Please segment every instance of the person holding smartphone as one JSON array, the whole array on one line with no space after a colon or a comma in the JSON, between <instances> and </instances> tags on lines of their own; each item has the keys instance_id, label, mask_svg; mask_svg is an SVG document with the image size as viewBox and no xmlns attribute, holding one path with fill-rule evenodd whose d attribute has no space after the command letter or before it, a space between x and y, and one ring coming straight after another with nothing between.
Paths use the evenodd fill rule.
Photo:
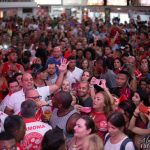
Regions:
<instances>
[{"instance_id":1,"label":"person holding smartphone","mask_svg":"<svg viewBox=\"0 0 150 150\"><path fill-rule=\"evenodd\" d=\"M140 139L136 138L134 138L134 141L137 147L141 147L141 143L142 145L141 141L143 140L140 140L145 138L145 137L150 135L150 107L148 107L144 106L141 102L141 104L139 104L135 110L131 119L129 125L128 129L130 130L138 136L135 137L140 137ZM137 122L138 117L141 113L147 117L148 119L147 129L146 127L145 129L143 128L137 127L136 124L136 120Z\"/></svg>"}]
</instances>

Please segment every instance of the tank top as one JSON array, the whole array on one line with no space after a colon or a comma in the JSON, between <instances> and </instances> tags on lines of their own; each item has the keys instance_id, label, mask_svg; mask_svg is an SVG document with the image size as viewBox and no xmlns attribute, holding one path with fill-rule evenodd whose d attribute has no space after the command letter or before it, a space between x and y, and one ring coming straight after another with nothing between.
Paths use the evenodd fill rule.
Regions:
<instances>
[{"instance_id":1,"label":"tank top","mask_svg":"<svg viewBox=\"0 0 150 150\"><path fill-rule=\"evenodd\" d=\"M61 130L62 128L64 133L67 137L67 131L66 126L69 119L73 114L78 113L76 109L74 109L64 116L60 117L57 115L58 111L58 110L59 109L55 108L52 113L51 120L50 118L50 123L52 127L53 128L57 127L56 126L60 128Z\"/></svg>"}]
</instances>

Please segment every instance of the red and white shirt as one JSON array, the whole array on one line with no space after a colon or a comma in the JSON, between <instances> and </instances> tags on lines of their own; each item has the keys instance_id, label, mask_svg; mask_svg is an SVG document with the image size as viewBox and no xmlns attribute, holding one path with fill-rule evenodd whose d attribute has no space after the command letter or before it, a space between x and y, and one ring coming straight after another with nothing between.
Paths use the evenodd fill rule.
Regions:
<instances>
[{"instance_id":1,"label":"red and white shirt","mask_svg":"<svg viewBox=\"0 0 150 150\"><path fill-rule=\"evenodd\" d=\"M21 142L22 144L23 149L26 150L40 150L41 148L41 144L44 134L49 130L53 128L49 125L45 123L38 121L34 118L26 119L25 117L24 121L26 125L26 131L23 141Z\"/></svg>"}]
</instances>

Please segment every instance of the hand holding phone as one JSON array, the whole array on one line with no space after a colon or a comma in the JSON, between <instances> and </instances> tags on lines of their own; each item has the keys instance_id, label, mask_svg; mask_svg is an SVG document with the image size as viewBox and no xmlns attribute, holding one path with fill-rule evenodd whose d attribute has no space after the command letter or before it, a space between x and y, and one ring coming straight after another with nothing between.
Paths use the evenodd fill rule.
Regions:
<instances>
[{"instance_id":1,"label":"hand holding phone","mask_svg":"<svg viewBox=\"0 0 150 150\"><path fill-rule=\"evenodd\" d=\"M148 114L149 112L149 108L142 103L140 103L139 106L139 111L145 114Z\"/></svg>"}]
</instances>

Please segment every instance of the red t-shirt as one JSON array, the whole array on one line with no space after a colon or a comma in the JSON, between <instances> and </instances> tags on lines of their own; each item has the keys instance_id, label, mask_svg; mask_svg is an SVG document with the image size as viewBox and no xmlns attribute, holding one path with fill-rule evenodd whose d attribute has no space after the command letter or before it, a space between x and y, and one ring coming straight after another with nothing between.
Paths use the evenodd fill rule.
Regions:
<instances>
[{"instance_id":1,"label":"red t-shirt","mask_svg":"<svg viewBox=\"0 0 150 150\"><path fill-rule=\"evenodd\" d=\"M97 133L104 141L105 134L107 133L107 118L105 114L101 112L95 112L93 109L90 115L93 119L95 123L98 130Z\"/></svg>"}]
</instances>

